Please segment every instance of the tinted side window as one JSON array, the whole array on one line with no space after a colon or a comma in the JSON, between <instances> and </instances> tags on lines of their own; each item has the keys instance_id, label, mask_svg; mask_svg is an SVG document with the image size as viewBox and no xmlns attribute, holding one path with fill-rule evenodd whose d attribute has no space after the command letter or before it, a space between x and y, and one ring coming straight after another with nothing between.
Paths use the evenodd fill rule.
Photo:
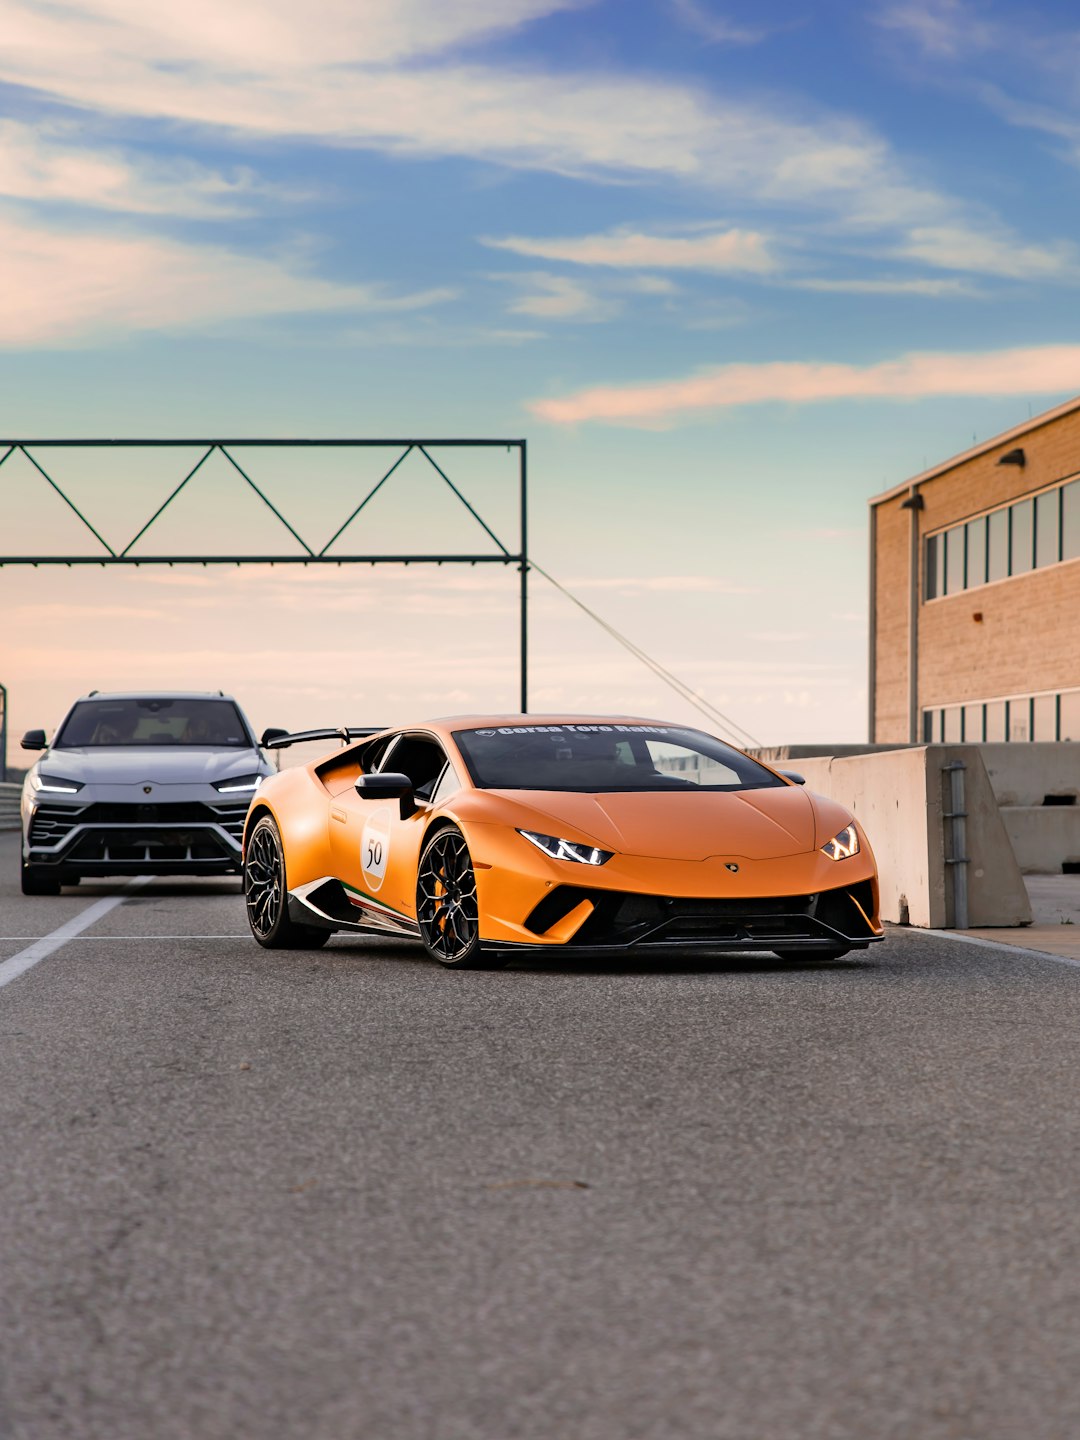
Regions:
<instances>
[{"instance_id":1,"label":"tinted side window","mask_svg":"<svg viewBox=\"0 0 1080 1440\"><path fill-rule=\"evenodd\" d=\"M362 770L366 773L372 773L380 768L380 763L392 742L398 737L395 736L385 736L377 739L362 748L360 755L360 762Z\"/></svg>"},{"instance_id":2,"label":"tinted side window","mask_svg":"<svg viewBox=\"0 0 1080 1440\"><path fill-rule=\"evenodd\" d=\"M381 768L389 773L404 774L410 779L419 798L429 799L446 763L446 756L441 746L435 741L427 737L415 736L402 736L385 757L385 763Z\"/></svg>"}]
</instances>

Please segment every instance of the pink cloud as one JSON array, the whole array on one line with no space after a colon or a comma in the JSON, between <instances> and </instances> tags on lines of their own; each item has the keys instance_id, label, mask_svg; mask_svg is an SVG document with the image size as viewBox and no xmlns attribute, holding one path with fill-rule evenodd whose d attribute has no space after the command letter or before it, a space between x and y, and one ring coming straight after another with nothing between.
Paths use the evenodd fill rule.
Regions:
<instances>
[{"instance_id":1,"label":"pink cloud","mask_svg":"<svg viewBox=\"0 0 1080 1440\"><path fill-rule=\"evenodd\" d=\"M685 415L766 402L805 404L831 400L866 398L902 399L957 395L984 395L1068 392L1080 389L1080 345L1059 345L973 353L916 353L866 366L815 362L783 362L725 365L679 379L632 385L590 387L565 397L532 401L529 408L540 418L560 425L596 421L633 426L666 426Z\"/></svg>"}]
</instances>

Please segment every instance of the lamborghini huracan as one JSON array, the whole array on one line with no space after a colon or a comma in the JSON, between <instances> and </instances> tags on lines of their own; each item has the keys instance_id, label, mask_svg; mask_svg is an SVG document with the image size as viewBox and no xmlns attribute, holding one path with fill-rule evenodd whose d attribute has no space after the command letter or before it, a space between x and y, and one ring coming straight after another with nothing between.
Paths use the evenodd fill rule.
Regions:
<instances>
[{"instance_id":1,"label":"lamborghini huracan","mask_svg":"<svg viewBox=\"0 0 1080 1440\"><path fill-rule=\"evenodd\" d=\"M338 736L341 748L309 764L281 771L261 781L244 826L244 881L248 919L255 939L266 948L316 948L336 931L417 938L436 961L455 967L498 965L524 953L609 954L643 950L770 951L783 958L833 958L881 940L875 860L865 834L844 806L806 791L799 775L777 771L695 728L640 719L519 715L455 717L381 731L311 731L270 742L272 746Z\"/></svg>"}]
</instances>

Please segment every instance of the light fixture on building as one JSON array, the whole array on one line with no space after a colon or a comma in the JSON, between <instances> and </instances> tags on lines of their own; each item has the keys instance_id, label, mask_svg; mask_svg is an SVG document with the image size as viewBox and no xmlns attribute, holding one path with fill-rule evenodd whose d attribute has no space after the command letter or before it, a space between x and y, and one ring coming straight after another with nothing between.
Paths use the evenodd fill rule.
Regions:
<instances>
[{"instance_id":1,"label":"light fixture on building","mask_svg":"<svg viewBox=\"0 0 1080 1440\"><path fill-rule=\"evenodd\" d=\"M1023 469L1026 465L1026 458L1024 448L1015 448L999 457L996 463L999 465L1015 465Z\"/></svg>"}]
</instances>

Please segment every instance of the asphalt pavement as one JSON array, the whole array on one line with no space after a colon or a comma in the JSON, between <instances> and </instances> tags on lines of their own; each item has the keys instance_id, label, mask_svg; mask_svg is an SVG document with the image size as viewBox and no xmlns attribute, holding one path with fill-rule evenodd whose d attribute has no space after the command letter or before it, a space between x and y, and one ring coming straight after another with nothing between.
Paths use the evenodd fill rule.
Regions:
<instances>
[{"instance_id":1,"label":"asphalt pavement","mask_svg":"<svg viewBox=\"0 0 1080 1440\"><path fill-rule=\"evenodd\" d=\"M105 899L117 900L0 989L0 1437L10 1440L822 1440L1074 1440L1080 1418L1080 966L901 930L865 958L796 966L768 958L517 965L500 972L444 972L408 943L335 938L321 953L263 952L248 937L236 881L85 885L56 899L17 895L17 836L0 836L0 967Z\"/></svg>"}]
</instances>

